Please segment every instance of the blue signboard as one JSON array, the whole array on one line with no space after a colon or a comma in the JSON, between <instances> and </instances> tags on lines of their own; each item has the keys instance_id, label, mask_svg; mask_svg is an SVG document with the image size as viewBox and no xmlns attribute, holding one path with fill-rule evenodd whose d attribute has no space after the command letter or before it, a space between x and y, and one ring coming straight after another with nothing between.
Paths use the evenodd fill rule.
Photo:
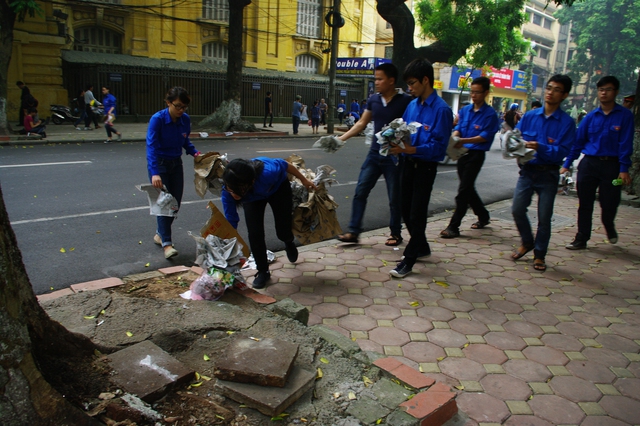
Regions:
<instances>
[{"instance_id":1,"label":"blue signboard","mask_svg":"<svg viewBox=\"0 0 640 426\"><path fill-rule=\"evenodd\" d=\"M458 69L455 65L452 68L451 76L449 84L449 90L460 90L466 79L466 88L469 89L470 88L470 84L473 79L482 75L481 69L476 69L472 71L470 68L464 69L466 70Z\"/></svg>"},{"instance_id":2,"label":"blue signboard","mask_svg":"<svg viewBox=\"0 0 640 426\"><path fill-rule=\"evenodd\" d=\"M121 82L122 80L122 74L120 73L109 73L109 81L116 82Z\"/></svg>"},{"instance_id":3,"label":"blue signboard","mask_svg":"<svg viewBox=\"0 0 640 426\"><path fill-rule=\"evenodd\" d=\"M390 63L391 59L381 58L373 58L338 58L336 62L336 75L342 77L374 77L375 69L378 65L385 63Z\"/></svg>"},{"instance_id":4,"label":"blue signboard","mask_svg":"<svg viewBox=\"0 0 640 426\"><path fill-rule=\"evenodd\" d=\"M261 83L259 83L253 82L252 85L252 89L255 90L260 90L261 88Z\"/></svg>"},{"instance_id":5,"label":"blue signboard","mask_svg":"<svg viewBox=\"0 0 640 426\"><path fill-rule=\"evenodd\" d=\"M525 92L527 91L526 86L526 71L513 70L513 78L512 89L520 91ZM537 86L538 75L533 73L532 78L532 91L536 92L535 91Z\"/></svg>"}]
</instances>

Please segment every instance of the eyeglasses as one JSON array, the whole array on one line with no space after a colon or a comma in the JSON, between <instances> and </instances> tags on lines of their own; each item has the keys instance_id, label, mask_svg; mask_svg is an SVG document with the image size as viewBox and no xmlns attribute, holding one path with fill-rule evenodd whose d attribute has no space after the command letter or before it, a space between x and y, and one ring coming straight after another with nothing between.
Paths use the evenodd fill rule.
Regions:
<instances>
[{"instance_id":1,"label":"eyeglasses","mask_svg":"<svg viewBox=\"0 0 640 426\"><path fill-rule=\"evenodd\" d=\"M555 94L563 93L565 92L563 88L551 86L546 86L545 89L545 91L550 92L557 93Z\"/></svg>"},{"instance_id":2,"label":"eyeglasses","mask_svg":"<svg viewBox=\"0 0 640 426\"><path fill-rule=\"evenodd\" d=\"M179 111L186 111L188 109L188 105L176 105L175 103L171 103L174 107L175 108Z\"/></svg>"},{"instance_id":3,"label":"eyeglasses","mask_svg":"<svg viewBox=\"0 0 640 426\"><path fill-rule=\"evenodd\" d=\"M486 92L484 91L470 91L470 94L473 95L480 95Z\"/></svg>"},{"instance_id":4,"label":"eyeglasses","mask_svg":"<svg viewBox=\"0 0 640 426\"><path fill-rule=\"evenodd\" d=\"M408 81L406 82L408 86L412 86L416 84L419 81L417 80L411 80L413 81Z\"/></svg>"},{"instance_id":5,"label":"eyeglasses","mask_svg":"<svg viewBox=\"0 0 640 426\"><path fill-rule=\"evenodd\" d=\"M609 87L605 87L603 88L599 88L596 90L600 93L606 93L615 91L615 88Z\"/></svg>"},{"instance_id":6,"label":"eyeglasses","mask_svg":"<svg viewBox=\"0 0 640 426\"><path fill-rule=\"evenodd\" d=\"M222 189L233 195L238 195L236 196L242 197L248 192L251 187L251 186L246 187L242 188L239 188L238 192L235 191L231 189L225 184L223 184Z\"/></svg>"}]
</instances>

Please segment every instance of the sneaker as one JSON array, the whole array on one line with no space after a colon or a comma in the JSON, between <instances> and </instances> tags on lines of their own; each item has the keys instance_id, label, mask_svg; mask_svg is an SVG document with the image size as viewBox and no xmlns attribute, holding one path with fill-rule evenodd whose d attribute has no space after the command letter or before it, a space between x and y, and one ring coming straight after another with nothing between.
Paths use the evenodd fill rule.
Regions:
<instances>
[{"instance_id":1,"label":"sneaker","mask_svg":"<svg viewBox=\"0 0 640 426\"><path fill-rule=\"evenodd\" d=\"M104 143L107 144L113 142L110 140L105 140Z\"/></svg>"},{"instance_id":2,"label":"sneaker","mask_svg":"<svg viewBox=\"0 0 640 426\"><path fill-rule=\"evenodd\" d=\"M75 129L80 131L82 130L84 129L82 129L78 126L76 126Z\"/></svg>"},{"instance_id":3,"label":"sneaker","mask_svg":"<svg viewBox=\"0 0 640 426\"><path fill-rule=\"evenodd\" d=\"M402 278L408 275L412 272L412 267L410 267L403 261L401 261L401 262L397 264L396 268L392 270L389 272L391 276L399 278Z\"/></svg>"},{"instance_id":4,"label":"sneaker","mask_svg":"<svg viewBox=\"0 0 640 426\"><path fill-rule=\"evenodd\" d=\"M612 244L616 244L618 241L618 235L616 231L609 232L607 233L607 237L610 243Z\"/></svg>"},{"instance_id":5,"label":"sneaker","mask_svg":"<svg viewBox=\"0 0 640 426\"><path fill-rule=\"evenodd\" d=\"M267 271L259 271L255 276L252 286L255 289L262 289L265 287L267 283L270 279L270 273Z\"/></svg>"},{"instance_id":6,"label":"sneaker","mask_svg":"<svg viewBox=\"0 0 640 426\"><path fill-rule=\"evenodd\" d=\"M155 234L153 240L155 244L162 246L162 240L159 234Z\"/></svg>"},{"instance_id":7,"label":"sneaker","mask_svg":"<svg viewBox=\"0 0 640 426\"><path fill-rule=\"evenodd\" d=\"M582 250L587 248L587 242L583 240L576 237L571 243L566 245L565 248L571 250Z\"/></svg>"},{"instance_id":8,"label":"sneaker","mask_svg":"<svg viewBox=\"0 0 640 426\"><path fill-rule=\"evenodd\" d=\"M274 128L272 127L274 126L270 125L267 127Z\"/></svg>"},{"instance_id":9,"label":"sneaker","mask_svg":"<svg viewBox=\"0 0 640 426\"><path fill-rule=\"evenodd\" d=\"M42 138L47 138L47 136L46 132L44 132L40 135L42 135Z\"/></svg>"},{"instance_id":10,"label":"sneaker","mask_svg":"<svg viewBox=\"0 0 640 426\"><path fill-rule=\"evenodd\" d=\"M164 250L164 255L166 259L169 259L178 255L178 251L172 246L169 246L170 248Z\"/></svg>"},{"instance_id":11,"label":"sneaker","mask_svg":"<svg viewBox=\"0 0 640 426\"><path fill-rule=\"evenodd\" d=\"M121 133L117 135L117 140L120 141L122 140L122 135Z\"/></svg>"},{"instance_id":12,"label":"sneaker","mask_svg":"<svg viewBox=\"0 0 640 426\"><path fill-rule=\"evenodd\" d=\"M285 249L289 262L294 263L297 261L298 257L298 251L293 241L285 244Z\"/></svg>"},{"instance_id":13,"label":"sneaker","mask_svg":"<svg viewBox=\"0 0 640 426\"><path fill-rule=\"evenodd\" d=\"M86 131L89 130L94 130L92 128L88 127L87 128L86 126L82 129Z\"/></svg>"},{"instance_id":14,"label":"sneaker","mask_svg":"<svg viewBox=\"0 0 640 426\"><path fill-rule=\"evenodd\" d=\"M268 126L266 124L262 126L265 128Z\"/></svg>"}]
</instances>

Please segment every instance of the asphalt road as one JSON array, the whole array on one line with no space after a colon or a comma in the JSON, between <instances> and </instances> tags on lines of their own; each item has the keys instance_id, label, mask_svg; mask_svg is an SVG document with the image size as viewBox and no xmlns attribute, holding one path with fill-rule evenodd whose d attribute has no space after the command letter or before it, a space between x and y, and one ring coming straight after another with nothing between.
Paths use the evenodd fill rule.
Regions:
<instances>
[{"instance_id":1,"label":"asphalt road","mask_svg":"<svg viewBox=\"0 0 640 426\"><path fill-rule=\"evenodd\" d=\"M155 231L155 218L149 215L146 194L138 191L134 186L148 182L144 143L93 143L22 147L0 147L0 183L12 226L16 235L30 279L36 294L67 287L71 284L113 276L118 277L173 265L192 265L195 254L195 243L186 231L198 232L210 216L206 206L210 198L202 200L196 195L192 185L192 158L185 156L185 193L179 217L173 226L173 241L180 254L170 261L165 260L161 249L151 241ZM194 142L199 150L229 153L229 158L284 157L297 152L311 169L327 163L336 169L339 183L329 190L340 205L338 212L339 220L345 232L348 226L352 198L360 167L368 149L362 137L352 139L335 155L310 148L315 138ZM515 162L503 160L495 146L489 153L476 185L486 204L511 197L518 171ZM440 165L430 205L431 214L453 208L458 184L455 165ZM365 230L388 227L388 210L385 184L381 179L370 196L364 223ZM283 250L283 245L274 235L270 209L266 211L267 246L273 251ZM239 232L246 237L246 229L242 218ZM440 229L427 231L432 239ZM212 199L221 208L219 198Z\"/></svg>"}]
</instances>

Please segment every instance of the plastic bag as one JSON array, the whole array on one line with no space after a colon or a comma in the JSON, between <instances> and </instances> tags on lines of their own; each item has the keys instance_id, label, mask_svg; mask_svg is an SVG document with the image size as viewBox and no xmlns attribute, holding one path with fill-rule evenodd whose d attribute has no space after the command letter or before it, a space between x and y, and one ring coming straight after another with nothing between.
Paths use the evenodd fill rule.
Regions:
<instances>
[{"instance_id":1,"label":"plastic bag","mask_svg":"<svg viewBox=\"0 0 640 426\"><path fill-rule=\"evenodd\" d=\"M236 276L230 272L212 267L205 271L203 273L200 277L193 281L190 287L191 292L190 297L193 300L217 300L223 295L225 290L234 286L241 290L245 290L249 287L246 284L236 280Z\"/></svg>"}]
</instances>

